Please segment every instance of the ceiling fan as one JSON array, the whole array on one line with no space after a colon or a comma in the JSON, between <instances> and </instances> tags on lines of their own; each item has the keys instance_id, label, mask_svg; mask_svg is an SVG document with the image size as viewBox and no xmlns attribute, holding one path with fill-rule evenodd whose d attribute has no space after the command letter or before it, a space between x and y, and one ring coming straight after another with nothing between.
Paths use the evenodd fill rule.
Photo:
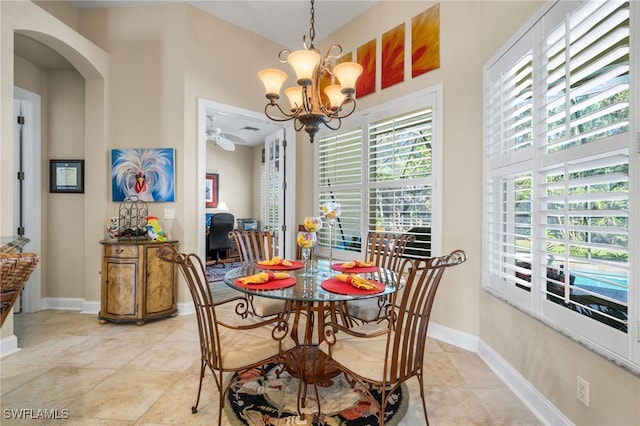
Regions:
<instances>
[{"instance_id":1,"label":"ceiling fan","mask_svg":"<svg viewBox=\"0 0 640 426\"><path fill-rule=\"evenodd\" d=\"M242 138L238 136L228 133L223 133L221 129L213 126L213 117L208 116L208 123L206 131L207 135L207 141L213 141L222 149L226 151L235 151L235 143L244 144L248 144L248 142Z\"/></svg>"}]
</instances>

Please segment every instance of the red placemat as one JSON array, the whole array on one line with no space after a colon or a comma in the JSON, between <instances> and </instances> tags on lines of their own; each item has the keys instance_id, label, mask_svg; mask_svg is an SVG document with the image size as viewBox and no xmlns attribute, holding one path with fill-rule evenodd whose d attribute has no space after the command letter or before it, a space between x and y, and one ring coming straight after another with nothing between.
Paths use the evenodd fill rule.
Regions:
<instances>
[{"instance_id":1,"label":"red placemat","mask_svg":"<svg viewBox=\"0 0 640 426\"><path fill-rule=\"evenodd\" d=\"M347 295L367 295L376 294L384 291L385 285L379 282L373 281L371 282L377 286L378 286L378 289L372 290L366 290L357 288L350 284L342 281L336 278L331 278L322 282L321 287L326 290L335 293Z\"/></svg>"},{"instance_id":2,"label":"red placemat","mask_svg":"<svg viewBox=\"0 0 640 426\"><path fill-rule=\"evenodd\" d=\"M246 284L242 283L239 279L236 279L234 283L238 286L254 290L273 290L286 288L295 285L296 281L296 277L289 277L289 278L267 281L266 283L256 284Z\"/></svg>"},{"instance_id":3,"label":"red placemat","mask_svg":"<svg viewBox=\"0 0 640 426\"><path fill-rule=\"evenodd\" d=\"M257 266L259 269L268 270L294 270L299 269L303 267L303 262L297 261L290 261L292 265L291 266L281 265L264 265L259 263L258 261Z\"/></svg>"},{"instance_id":4,"label":"red placemat","mask_svg":"<svg viewBox=\"0 0 640 426\"><path fill-rule=\"evenodd\" d=\"M370 267L359 267L347 268L343 267L344 263L337 263L332 265L331 264L331 269L341 272L350 273L366 273L376 272L380 269L378 266L374 265Z\"/></svg>"}]
</instances>

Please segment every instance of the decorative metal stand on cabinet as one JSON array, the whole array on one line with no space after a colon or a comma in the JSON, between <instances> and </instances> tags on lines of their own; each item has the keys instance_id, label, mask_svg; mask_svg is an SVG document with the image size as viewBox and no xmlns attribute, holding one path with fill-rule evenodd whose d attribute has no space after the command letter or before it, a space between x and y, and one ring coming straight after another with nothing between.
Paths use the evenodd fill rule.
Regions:
<instances>
[{"instance_id":1,"label":"decorative metal stand on cabinet","mask_svg":"<svg viewBox=\"0 0 640 426\"><path fill-rule=\"evenodd\" d=\"M101 308L99 316L101 324L110 321L136 321L138 325L143 325L145 320L175 316L177 312L177 269L174 264L161 261L156 255L157 251L165 244L170 244L177 248L178 241L152 242L148 240L129 241L115 240L103 240L102 282L101 295Z\"/></svg>"}]
</instances>

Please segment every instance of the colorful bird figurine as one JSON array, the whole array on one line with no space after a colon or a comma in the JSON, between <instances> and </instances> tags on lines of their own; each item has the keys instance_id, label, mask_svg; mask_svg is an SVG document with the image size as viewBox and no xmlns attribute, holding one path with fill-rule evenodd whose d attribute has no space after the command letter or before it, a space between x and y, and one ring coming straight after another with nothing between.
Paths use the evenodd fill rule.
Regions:
<instances>
[{"instance_id":1,"label":"colorful bird figurine","mask_svg":"<svg viewBox=\"0 0 640 426\"><path fill-rule=\"evenodd\" d=\"M158 218L153 216L149 216L146 218L147 222L147 226L148 234L149 238L153 241L160 242L167 241L167 237L166 237L162 228L159 223Z\"/></svg>"}]
</instances>

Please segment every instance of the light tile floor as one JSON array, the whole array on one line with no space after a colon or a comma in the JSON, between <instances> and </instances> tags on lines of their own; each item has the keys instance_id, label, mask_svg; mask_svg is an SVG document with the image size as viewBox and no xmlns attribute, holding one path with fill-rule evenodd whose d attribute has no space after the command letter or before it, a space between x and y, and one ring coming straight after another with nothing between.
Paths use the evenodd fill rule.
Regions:
<instances>
[{"instance_id":1,"label":"light tile floor","mask_svg":"<svg viewBox=\"0 0 640 426\"><path fill-rule=\"evenodd\" d=\"M64 311L46 310L37 313L15 315L14 329L22 350L0 360L1 425L51 424L80 425L208 425L216 423L218 398L212 376L207 375L198 414L192 415L191 410L196 395L199 375L199 349L195 315L183 316L150 322L144 325L108 323L101 325L96 316ZM425 360L427 368L426 393L431 425L538 425L539 421L475 354L429 338ZM17 420L7 418L7 409L57 409L61 417L67 409L69 418L64 420ZM408 426L424 424L417 380L411 379L408 383L410 394L409 410L400 425ZM223 415L223 424L230 424Z\"/></svg>"}]
</instances>

